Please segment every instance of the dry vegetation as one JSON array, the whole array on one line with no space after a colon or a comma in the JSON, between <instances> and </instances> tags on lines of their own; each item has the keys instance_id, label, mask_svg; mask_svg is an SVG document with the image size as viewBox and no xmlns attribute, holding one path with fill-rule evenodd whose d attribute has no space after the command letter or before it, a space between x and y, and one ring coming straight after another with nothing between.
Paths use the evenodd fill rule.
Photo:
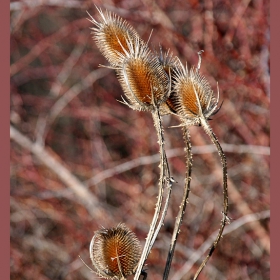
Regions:
<instances>
[{"instance_id":1,"label":"dry vegetation","mask_svg":"<svg viewBox=\"0 0 280 280\"><path fill-rule=\"evenodd\" d=\"M123 221L137 236L143 246L154 211L158 187L159 159L157 137L150 113L137 112L118 102L123 94L113 70L97 67L101 64L107 64L91 37L86 9L94 16L98 14L93 4L118 14L129 22L146 42L153 28L149 47L157 50L159 43L190 66L197 64L197 52L203 48L201 72L206 76L215 91L218 80L223 106L210 123L226 154L228 164L229 188L229 215L233 222L226 227L224 236L214 254L198 279L225 280L269 279L269 135L270 69L269 56L269 0L233 1L226 0L154 1L148 0L76 1L44 0L37 6L31 1L11 2L11 279L52 279L98 279L79 259L78 254L90 265L88 247L94 232L102 227L112 227ZM190 131L193 148L193 164L191 192L175 253L169 279L189 279L195 272L210 246L209 237L220 227L222 203L222 174L220 160L213 145L200 127L192 127ZM168 128L180 124L176 118L167 115L163 120L167 152L172 174L177 182L173 187L170 206L163 226L147 262L148 279L162 279L166 259L175 219L182 198L185 172L184 146L181 128Z\"/></svg>"}]
</instances>

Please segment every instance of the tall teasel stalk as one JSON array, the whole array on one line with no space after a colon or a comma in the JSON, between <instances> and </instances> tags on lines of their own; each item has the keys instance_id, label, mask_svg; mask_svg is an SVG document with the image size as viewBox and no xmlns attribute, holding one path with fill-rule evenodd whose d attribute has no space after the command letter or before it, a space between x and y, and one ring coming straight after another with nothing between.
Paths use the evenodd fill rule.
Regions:
<instances>
[{"instance_id":1,"label":"tall teasel stalk","mask_svg":"<svg viewBox=\"0 0 280 280\"><path fill-rule=\"evenodd\" d=\"M118 78L128 101L122 100L126 105L135 110L152 112L154 123L157 133L160 150L160 166L159 191L154 215L139 262L134 279L138 279L143 272L142 270L145 262L150 252L157 235L162 225L167 211L173 180L170 173L164 146L164 138L161 120L160 108L168 98L171 92L171 88L170 71L166 72L159 58L151 53L146 43L142 41L134 29L123 20L117 16L109 12L103 13L99 8L100 18L100 23L91 17L91 21L95 26L93 29L94 38L101 52L110 63L112 68L116 70ZM165 205L160 220L159 219L162 206L164 187L166 184L168 188L168 193L166 196Z\"/></svg>"},{"instance_id":2,"label":"tall teasel stalk","mask_svg":"<svg viewBox=\"0 0 280 280\"><path fill-rule=\"evenodd\" d=\"M158 137L158 141L160 148L160 165L159 192L154 215L146 241L136 274L134 279L139 279L143 266L150 252L159 230L163 223L169 201L173 180L170 173L164 146L164 138L160 112L160 107L167 99L171 92L170 70L168 76L158 58L151 53L146 44L143 44L140 40L136 39L136 41L128 41L129 51L125 51L124 62L121 66L116 68L119 81L128 100L123 102L134 110L147 111L152 113L153 118ZM162 206L163 195L165 183L167 183L168 189L168 193L166 199L165 206L162 212L162 216L159 221L159 218Z\"/></svg>"},{"instance_id":3,"label":"tall teasel stalk","mask_svg":"<svg viewBox=\"0 0 280 280\"><path fill-rule=\"evenodd\" d=\"M183 136L186 147L185 146L186 167L186 173L185 180L184 191L178 214L176 218L173 232L170 245L166 263L164 272L163 276L163 280L167 280L170 270L173 257L178 236L183 219L188 201L188 199L190 191L191 175L192 167L192 160L191 145L189 132L188 128L185 126L181 129L183 129Z\"/></svg>"},{"instance_id":4,"label":"tall teasel stalk","mask_svg":"<svg viewBox=\"0 0 280 280\"><path fill-rule=\"evenodd\" d=\"M183 219L190 191L190 190L192 163L191 145L189 131L187 127L183 125L183 138L186 146L185 150L186 154L186 173L184 191L178 214L175 220L175 223L171 241L164 272L163 279L167 279L168 277L175 249L177 239L179 232ZM177 70L180 66L180 62L178 57L173 57L171 53L168 51L164 54L160 46L160 52L158 55L160 62L163 66L166 72L170 74L171 88L171 93L169 97L164 104L161 105L160 112L163 115L172 114L177 115L175 107L173 103L174 85Z\"/></svg>"},{"instance_id":5,"label":"tall teasel stalk","mask_svg":"<svg viewBox=\"0 0 280 280\"><path fill-rule=\"evenodd\" d=\"M181 64L176 70L174 85L174 92L170 98L170 102L183 123L180 125L188 127L192 125L200 125L204 130L216 147L222 163L223 177L223 210L222 212L223 216L218 234L210 249L208 254L197 271L193 279L197 279L197 278L216 248L222 236L225 225L229 222L229 218L227 217L228 209L228 196L227 173L227 164L225 155L219 142L216 136L212 130L208 122L208 119L219 111L220 107L217 108L219 100L219 89L217 84L218 95L216 99L208 81L199 73L201 62L201 52L199 52L199 62L197 67L192 67L190 71Z\"/></svg>"}]
</instances>

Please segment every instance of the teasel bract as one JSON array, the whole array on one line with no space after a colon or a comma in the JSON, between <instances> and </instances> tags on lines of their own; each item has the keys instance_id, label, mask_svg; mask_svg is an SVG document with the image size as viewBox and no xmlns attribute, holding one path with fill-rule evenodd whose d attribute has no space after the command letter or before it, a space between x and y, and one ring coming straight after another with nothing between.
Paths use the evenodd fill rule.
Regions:
<instances>
[{"instance_id":1,"label":"teasel bract","mask_svg":"<svg viewBox=\"0 0 280 280\"><path fill-rule=\"evenodd\" d=\"M96 26L90 29L93 30L92 34L97 46L103 55L109 62L113 66L118 66L122 64L122 59L119 54L124 54L124 50L128 50L127 41L133 42L134 40L138 39L143 42L140 38L138 34L133 27L120 17L113 13L106 10L103 14L102 10L96 7L99 13L99 20L96 20L88 13L91 19L89 20Z\"/></svg>"},{"instance_id":2,"label":"teasel bract","mask_svg":"<svg viewBox=\"0 0 280 280\"><path fill-rule=\"evenodd\" d=\"M106 229L102 229L96 232L93 237L90 244L90 257L97 274L107 279L117 279L121 280L126 279L126 277L135 273L140 258L141 252L141 248L139 240L136 236L131 230L126 227L126 225L121 223L116 226L117 227Z\"/></svg>"},{"instance_id":3,"label":"teasel bract","mask_svg":"<svg viewBox=\"0 0 280 280\"><path fill-rule=\"evenodd\" d=\"M199 73L201 62L201 55L202 51L198 52L199 58L199 62L197 67L192 67L190 71L182 65L176 69L175 78L173 87L174 91L169 100L178 116L183 124L179 125L187 128L192 125L198 125L202 126L204 130L216 147L222 163L223 175L223 209L222 214L223 216L218 234L208 254L200 266L193 279L196 279L206 264L220 241L225 225L229 222L229 218L227 217L228 209L228 197L227 174L227 164L225 155L219 142L216 136L209 125L208 120L211 116L217 113L221 107L218 108L219 98L219 89L217 84L217 89L218 93L216 98L207 79ZM169 272L167 264L164 278L166 280Z\"/></svg>"}]
</instances>

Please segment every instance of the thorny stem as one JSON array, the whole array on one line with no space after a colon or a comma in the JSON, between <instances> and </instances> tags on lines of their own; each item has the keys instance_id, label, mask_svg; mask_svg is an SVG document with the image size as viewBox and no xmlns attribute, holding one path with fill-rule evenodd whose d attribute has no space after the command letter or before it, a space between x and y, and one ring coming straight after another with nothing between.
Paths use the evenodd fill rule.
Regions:
<instances>
[{"instance_id":1,"label":"thorny stem","mask_svg":"<svg viewBox=\"0 0 280 280\"><path fill-rule=\"evenodd\" d=\"M156 129L158 137L158 141L160 149L160 162L159 169L160 167L159 189L158 198L156 204L155 212L146 240L142 253L134 278L134 280L138 280L140 276L145 262L151 250L153 243L155 240L160 228L162 225L166 212L170 195L166 198L165 214L163 210L162 217L156 230L156 227L159 217L162 205L164 187L166 180L166 170L168 170L168 176L169 174L169 170L167 162L167 158L165 153L164 144L163 130L161 122L161 118L157 107L154 112L152 112L153 119L154 121L154 125ZM169 192L169 194L171 190L171 186Z\"/></svg>"},{"instance_id":2,"label":"thorny stem","mask_svg":"<svg viewBox=\"0 0 280 280\"><path fill-rule=\"evenodd\" d=\"M172 189L172 186L175 181L172 176L171 176L166 154L165 149L163 149L164 165L164 175L167 185L167 190L168 192L166 196L165 203L162 213L161 218L155 231L154 235L150 244L149 251L150 252L156 239L162 225L163 225L164 219L166 215L168 207ZM161 118L158 110L156 111L157 117L160 121ZM163 133L163 129L157 132L160 133L163 140L164 142Z\"/></svg>"},{"instance_id":3,"label":"thorny stem","mask_svg":"<svg viewBox=\"0 0 280 280\"><path fill-rule=\"evenodd\" d=\"M190 190L191 175L192 167L192 162L191 145L189 131L187 127L183 127L183 134L186 147L185 149L186 153L186 174L184 190L183 198L180 206L178 214L176 218L175 224L171 241L168 255L164 272L163 276L163 280L169 279L168 278L168 277L170 270L171 264L173 257L177 239L179 232L180 227L182 223L184 214L185 213L185 209L188 202L188 198Z\"/></svg>"},{"instance_id":4,"label":"thorny stem","mask_svg":"<svg viewBox=\"0 0 280 280\"><path fill-rule=\"evenodd\" d=\"M200 119L202 127L209 136L211 140L216 147L222 162L223 170L223 213L222 211L223 216L218 234L215 240L212 245L208 254L198 269L193 279L194 280L196 280L203 269L216 248L221 238L222 238L222 234L226 224L229 223L229 218L227 217L228 209L228 196L227 175L227 165L226 158L223 151L221 146L216 136L210 127L207 121L204 117L201 117Z\"/></svg>"}]
</instances>

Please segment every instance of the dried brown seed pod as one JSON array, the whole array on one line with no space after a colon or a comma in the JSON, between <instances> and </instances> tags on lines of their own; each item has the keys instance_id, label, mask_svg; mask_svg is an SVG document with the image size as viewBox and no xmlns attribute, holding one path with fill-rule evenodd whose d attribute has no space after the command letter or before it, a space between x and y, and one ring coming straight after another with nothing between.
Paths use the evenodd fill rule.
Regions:
<instances>
[{"instance_id":1,"label":"dried brown seed pod","mask_svg":"<svg viewBox=\"0 0 280 280\"><path fill-rule=\"evenodd\" d=\"M138 38L134 41L128 40L127 43L130 51L125 51L123 66L117 68L117 73L120 83L129 102L127 105L136 110L153 111L166 101L171 91L171 85L169 77L165 71L157 56L153 55L150 51L147 45L142 42Z\"/></svg>"},{"instance_id":2,"label":"dried brown seed pod","mask_svg":"<svg viewBox=\"0 0 280 280\"><path fill-rule=\"evenodd\" d=\"M200 118L204 116L207 120L212 115L214 115L217 111L217 107L219 100L219 88L217 98L215 97L210 85L206 78L199 73L199 67L192 67L190 71L188 71L187 66L185 68L181 63L181 66L176 69L174 85L174 94L171 96L170 101L174 107L177 114L183 119L186 124L193 125L200 124Z\"/></svg>"},{"instance_id":3,"label":"dried brown seed pod","mask_svg":"<svg viewBox=\"0 0 280 280\"><path fill-rule=\"evenodd\" d=\"M128 51L127 41L130 40L132 43L136 38L140 38L138 34L131 25L126 22L125 20L113 13L108 11L102 12L102 10L96 7L100 15L98 20L95 20L90 14L91 20L90 20L96 27L90 28L93 30L92 34L97 46L106 59L110 62L111 65L116 66L120 65L122 62L122 58L119 54L124 54L124 50Z\"/></svg>"},{"instance_id":4,"label":"dried brown seed pod","mask_svg":"<svg viewBox=\"0 0 280 280\"><path fill-rule=\"evenodd\" d=\"M160 63L163 67L165 71L169 76L170 74L171 86L171 92L169 97L167 98L166 102L162 103L161 107L160 108L160 114L163 115L172 114L176 114L176 109L172 101L174 99L172 99L175 77L176 70L180 67L180 63L178 57L171 55L173 54L168 51L164 52L163 51L160 45L160 50L158 54L157 55Z\"/></svg>"},{"instance_id":5,"label":"dried brown seed pod","mask_svg":"<svg viewBox=\"0 0 280 280\"><path fill-rule=\"evenodd\" d=\"M107 229L102 229L96 232L93 237L90 246L90 257L95 268L97 273L101 276L107 279L124 279L128 276L135 273L141 254L141 248L140 243L138 239L134 233L123 224L120 224L115 227Z\"/></svg>"}]
</instances>

